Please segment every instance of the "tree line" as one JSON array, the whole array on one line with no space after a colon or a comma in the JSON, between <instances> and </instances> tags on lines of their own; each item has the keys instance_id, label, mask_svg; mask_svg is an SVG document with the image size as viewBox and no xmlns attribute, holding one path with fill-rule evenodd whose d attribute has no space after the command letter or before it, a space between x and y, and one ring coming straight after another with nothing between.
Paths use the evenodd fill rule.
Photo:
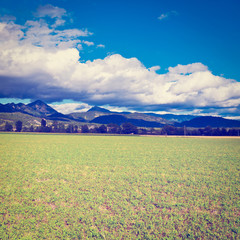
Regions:
<instances>
[{"instance_id":1,"label":"tree line","mask_svg":"<svg viewBox=\"0 0 240 240\"><path fill-rule=\"evenodd\" d=\"M35 126L31 125L30 127L23 126L23 124L20 120L15 123L15 132L31 132L62 133L103 133L124 134L135 134L139 133L137 127L130 123L125 123L120 126L116 124L109 124L105 125L103 124L99 126L97 125L89 125L85 124L80 126L71 124L65 124L61 122L54 121L50 124L47 124L47 121L44 119L41 120L41 125L39 126ZM7 122L6 121L5 126L3 131L7 131L9 132L14 131L14 127L11 123Z\"/></svg>"},{"instance_id":2,"label":"tree line","mask_svg":"<svg viewBox=\"0 0 240 240\"><path fill-rule=\"evenodd\" d=\"M154 135L169 135L202 136L240 136L240 129L230 128L213 128L210 126L203 128L193 128L179 127L175 127L171 125L166 125L161 128L157 129L153 128L138 128L131 123L124 123L120 126L116 124L111 123L106 125L89 125L85 124L80 126L71 124L64 124L61 122L53 121L49 126L46 120L42 118L41 125L36 127L32 125L29 127L23 126L23 123L20 121L16 121L15 126L15 132L35 132L58 133L85 133L120 134L131 134ZM12 124L8 122L5 123L4 131L12 132L14 128Z\"/></svg>"}]
</instances>

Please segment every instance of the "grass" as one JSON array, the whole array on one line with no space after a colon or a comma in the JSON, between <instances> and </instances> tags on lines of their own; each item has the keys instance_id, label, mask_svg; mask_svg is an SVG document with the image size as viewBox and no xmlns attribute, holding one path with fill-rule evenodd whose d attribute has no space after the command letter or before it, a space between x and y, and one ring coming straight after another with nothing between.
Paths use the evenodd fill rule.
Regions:
<instances>
[{"instance_id":1,"label":"grass","mask_svg":"<svg viewBox=\"0 0 240 240\"><path fill-rule=\"evenodd\" d=\"M187 239L239 239L240 229L240 139L139 137L135 136L101 136L14 134L0 134L0 239Z\"/></svg>"}]
</instances>

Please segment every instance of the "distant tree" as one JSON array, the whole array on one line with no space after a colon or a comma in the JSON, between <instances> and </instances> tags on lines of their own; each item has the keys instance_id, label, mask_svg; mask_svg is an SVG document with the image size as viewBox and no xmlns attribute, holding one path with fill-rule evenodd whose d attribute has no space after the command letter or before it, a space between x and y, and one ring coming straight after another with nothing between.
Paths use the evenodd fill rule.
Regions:
<instances>
[{"instance_id":1,"label":"distant tree","mask_svg":"<svg viewBox=\"0 0 240 240\"><path fill-rule=\"evenodd\" d=\"M6 122L5 125L5 131L13 131L13 126L8 122Z\"/></svg>"},{"instance_id":2,"label":"distant tree","mask_svg":"<svg viewBox=\"0 0 240 240\"><path fill-rule=\"evenodd\" d=\"M107 129L108 133L119 134L121 131L121 127L119 125L112 123L111 123L107 125Z\"/></svg>"},{"instance_id":3,"label":"distant tree","mask_svg":"<svg viewBox=\"0 0 240 240\"><path fill-rule=\"evenodd\" d=\"M100 133L107 133L107 127L105 125L101 125L101 126L97 128L97 132Z\"/></svg>"},{"instance_id":4,"label":"distant tree","mask_svg":"<svg viewBox=\"0 0 240 240\"><path fill-rule=\"evenodd\" d=\"M46 121L47 120L43 119L41 121L41 127L46 127Z\"/></svg>"},{"instance_id":5,"label":"distant tree","mask_svg":"<svg viewBox=\"0 0 240 240\"><path fill-rule=\"evenodd\" d=\"M141 134L146 135L147 134L147 130L148 129L142 128L138 130L138 133Z\"/></svg>"},{"instance_id":6,"label":"distant tree","mask_svg":"<svg viewBox=\"0 0 240 240\"><path fill-rule=\"evenodd\" d=\"M208 126L204 128L203 131L203 135L207 136L211 136L213 132L212 129L212 127L210 126Z\"/></svg>"},{"instance_id":7,"label":"distant tree","mask_svg":"<svg viewBox=\"0 0 240 240\"><path fill-rule=\"evenodd\" d=\"M201 135L201 131L200 133L199 129L195 129L191 131L191 135L197 136Z\"/></svg>"},{"instance_id":8,"label":"distant tree","mask_svg":"<svg viewBox=\"0 0 240 240\"><path fill-rule=\"evenodd\" d=\"M155 129L153 128L150 129L150 134L153 134L155 131Z\"/></svg>"},{"instance_id":9,"label":"distant tree","mask_svg":"<svg viewBox=\"0 0 240 240\"><path fill-rule=\"evenodd\" d=\"M227 136L227 132L226 128L222 128L221 130L222 134L222 136Z\"/></svg>"},{"instance_id":10,"label":"distant tree","mask_svg":"<svg viewBox=\"0 0 240 240\"><path fill-rule=\"evenodd\" d=\"M22 130L22 122L21 121L17 121L15 125L16 127L16 132L21 132Z\"/></svg>"},{"instance_id":11,"label":"distant tree","mask_svg":"<svg viewBox=\"0 0 240 240\"><path fill-rule=\"evenodd\" d=\"M162 130L160 129L154 129L154 132L153 130L152 134L157 135L161 135L162 134Z\"/></svg>"},{"instance_id":12,"label":"distant tree","mask_svg":"<svg viewBox=\"0 0 240 240\"><path fill-rule=\"evenodd\" d=\"M25 125L22 129L22 132L29 132L29 128L26 126Z\"/></svg>"},{"instance_id":13,"label":"distant tree","mask_svg":"<svg viewBox=\"0 0 240 240\"><path fill-rule=\"evenodd\" d=\"M239 130L232 128L228 130L228 135L231 136L239 136Z\"/></svg>"},{"instance_id":14,"label":"distant tree","mask_svg":"<svg viewBox=\"0 0 240 240\"><path fill-rule=\"evenodd\" d=\"M125 122L127 123L123 123L122 126L122 133L125 134L137 134L138 132L138 130L136 126L135 126L131 123Z\"/></svg>"},{"instance_id":15,"label":"distant tree","mask_svg":"<svg viewBox=\"0 0 240 240\"><path fill-rule=\"evenodd\" d=\"M212 134L212 135L217 136L221 136L222 134L222 130L221 132L220 128L215 128L217 129L213 129Z\"/></svg>"},{"instance_id":16,"label":"distant tree","mask_svg":"<svg viewBox=\"0 0 240 240\"><path fill-rule=\"evenodd\" d=\"M41 125L40 130L38 127L38 131L41 132L51 132L52 131L52 127L47 126L47 123L45 119L42 119L41 121Z\"/></svg>"},{"instance_id":17,"label":"distant tree","mask_svg":"<svg viewBox=\"0 0 240 240\"><path fill-rule=\"evenodd\" d=\"M52 131L54 132L58 132L58 123L55 119L52 124Z\"/></svg>"},{"instance_id":18,"label":"distant tree","mask_svg":"<svg viewBox=\"0 0 240 240\"><path fill-rule=\"evenodd\" d=\"M169 125L165 125L162 130L164 133L164 134L171 135L177 135L177 128L173 126Z\"/></svg>"},{"instance_id":19,"label":"distant tree","mask_svg":"<svg viewBox=\"0 0 240 240\"><path fill-rule=\"evenodd\" d=\"M200 134L198 135L202 135L200 136L204 135L204 129L200 128L199 127L198 131Z\"/></svg>"},{"instance_id":20,"label":"distant tree","mask_svg":"<svg viewBox=\"0 0 240 240\"><path fill-rule=\"evenodd\" d=\"M74 132L74 128L72 124L69 124L66 130L67 133L73 133Z\"/></svg>"},{"instance_id":21,"label":"distant tree","mask_svg":"<svg viewBox=\"0 0 240 240\"><path fill-rule=\"evenodd\" d=\"M81 132L84 133L88 133L89 131L89 129L87 125L82 125L81 128Z\"/></svg>"},{"instance_id":22,"label":"distant tree","mask_svg":"<svg viewBox=\"0 0 240 240\"><path fill-rule=\"evenodd\" d=\"M65 133L66 132L65 125L63 123L59 123L58 125L57 132L61 133Z\"/></svg>"},{"instance_id":23,"label":"distant tree","mask_svg":"<svg viewBox=\"0 0 240 240\"><path fill-rule=\"evenodd\" d=\"M176 128L176 135L186 135L190 134L186 127L185 126L182 128Z\"/></svg>"},{"instance_id":24,"label":"distant tree","mask_svg":"<svg viewBox=\"0 0 240 240\"><path fill-rule=\"evenodd\" d=\"M41 132L51 132L52 130L52 128L48 126L47 126L43 128L41 128Z\"/></svg>"},{"instance_id":25,"label":"distant tree","mask_svg":"<svg viewBox=\"0 0 240 240\"><path fill-rule=\"evenodd\" d=\"M32 124L29 129L30 132L34 132L34 128Z\"/></svg>"},{"instance_id":26,"label":"distant tree","mask_svg":"<svg viewBox=\"0 0 240 240\"><path fill-rule=\"evenodd\" d=\"M34 131L37 132L41 132L41 126L37 126Z\"/></svg>"},{"instance_id":27,"label":"distant tree","mask_svg":"<svg viewBox=\"0 0 240 240\"><path fill-rule=\"evenodd\" d=\"M74 127L74 133L78 133L78 126L76 124Z\"/></svg>"},{"instance_id":28,"label":"distant tree","mask_svg":"<svg viewBox=\"0 0 240 240\"><path fill-rule=\"evenodd\" d=\"M162 127L161 131L161 135L167 135L167 132L164 127L163 129Z\"/></svg>"},{"instance_id":29,"label":"distant tree","mask_svg":"<svg viewBox=\"0 0 240 240\"><path fill-rule=\"evenodd\" d=\"M91 130L89 127L89 133L99 133L98 126L94 126L92 128L91 126Z\"/></svg>"}]
</instances>

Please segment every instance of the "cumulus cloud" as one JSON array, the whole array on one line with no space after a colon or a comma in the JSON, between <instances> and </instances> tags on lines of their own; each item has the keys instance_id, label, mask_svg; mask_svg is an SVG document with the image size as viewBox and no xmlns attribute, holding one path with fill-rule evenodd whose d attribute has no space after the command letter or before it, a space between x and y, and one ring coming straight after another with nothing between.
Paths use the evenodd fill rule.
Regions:
<instances>
[{"instance_id":1,"label":"cumulus cloud","mask_svg":"<svg viewBox=\"0 0 240 240\"><path fill-rule=\"evenodd\" d=\"M93 105L109 105L113 107L128 108L146 110L156 110L167 111L181 108L185 111L192 111L198 109L202 112L207 108L224 109L234 109L239 112L240 94L240 82L212 74L208 67L201 63L193 63L186 65L178 65L174 67L169 67L168 72L164 74L158 74L159 66L147 68L136 58L125 58L118 54L109 55L103 59L96 59L92 61L80 62L79 59L81 54L77 48L80 44L93 45L90 41L83 40L79 38L90 36L90 32L76 29L57 30L48 25L46 21L41 20L29 21L24 25L18 25L12 22L0 23L0 78L1 84L0 97L40 99L50 102L60 101L64 99L70 99L83 102L86 106ZM65 105L59 106L60 111L67 113L67 108L73 110L79 107L79 111L83 105ZM65 12L58 13L54 12L48 13L45 9L45 14L56 18ZM44 10L40 16L44 16Z\"/></svg>"}]
</instances>

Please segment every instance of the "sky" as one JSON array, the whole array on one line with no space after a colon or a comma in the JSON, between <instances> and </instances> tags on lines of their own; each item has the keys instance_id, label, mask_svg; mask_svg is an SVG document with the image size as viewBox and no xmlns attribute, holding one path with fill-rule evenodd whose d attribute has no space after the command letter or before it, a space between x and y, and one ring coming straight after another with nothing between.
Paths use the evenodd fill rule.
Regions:
<instances>
[{"instance_id":1,"label":"sky","mask_svg":"<svg viewBox=\"0 0 240 240\"><path fill-rule=\"evenodd\" d=\"M27 103L39 99L49 104L62 113L68 113L76 111L84 111L95 105L114 110L183 114L212 115L240 119L240 4L239 0L125 0L118 1L106 0L45 0L31 1L1 0L0 7L0 103L15 102L22 102Z\"/></svg>"}]
</instances>

